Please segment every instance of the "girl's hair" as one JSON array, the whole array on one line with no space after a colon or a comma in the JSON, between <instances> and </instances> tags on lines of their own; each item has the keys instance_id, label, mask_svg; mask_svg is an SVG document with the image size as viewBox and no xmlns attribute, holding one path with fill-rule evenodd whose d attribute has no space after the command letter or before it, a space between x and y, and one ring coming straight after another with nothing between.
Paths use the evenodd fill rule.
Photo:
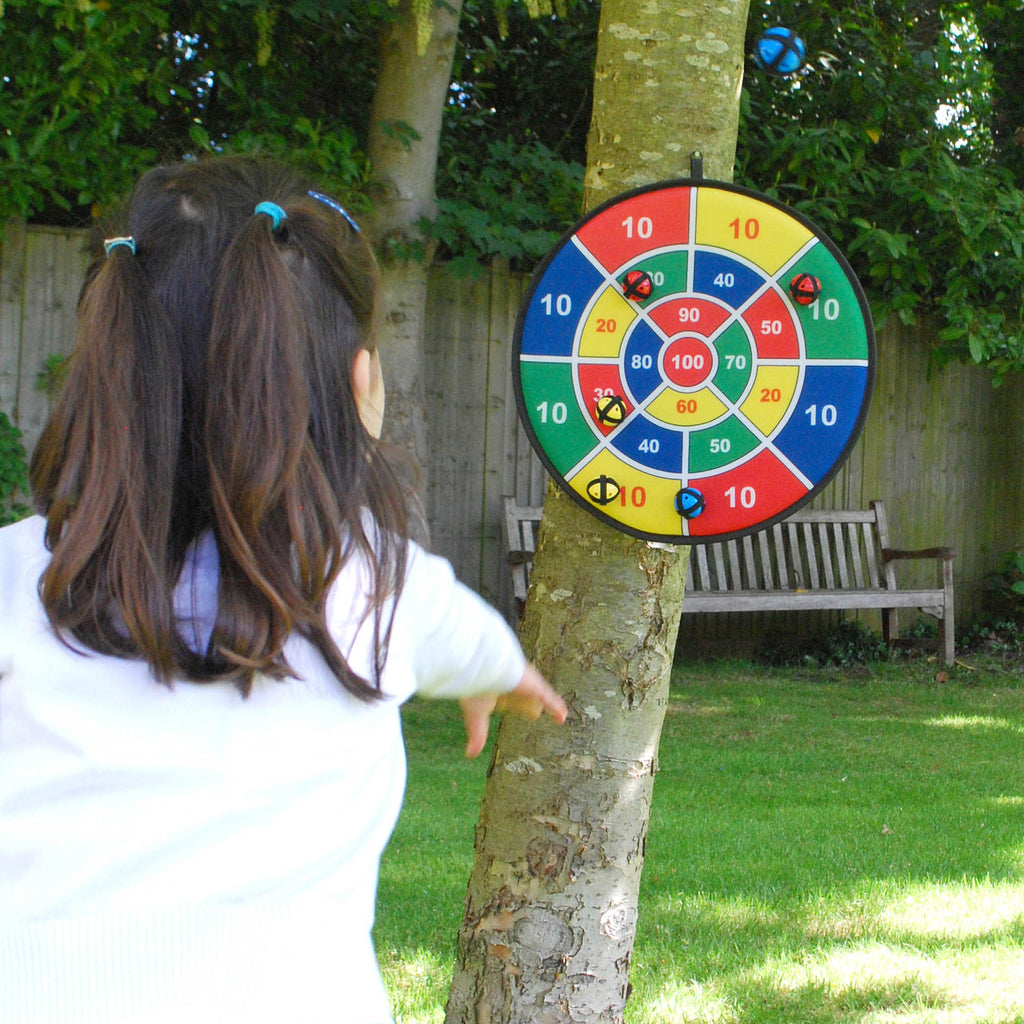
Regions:
<instances>
[{"instance_id":1,"label":"girl's hair","mask_svg":"<svg viewBox=\"0 0 1024 1024\"><path fill-rule=\"evenodd\" d=\"M404 495L396 476L359 418L352 382L352 364L360 348L371 348L378 277L372 251L348 216L291 169L258 159L220 157L154 169L140 180L127 203L125 240L104 253L99 236L78 307L78 338L64 388L32 458L31 481L37 510L47 517L46 542L53 556L38 585L49 619L59 633L101 653L145 659L160 681L232 679L246 695L256 672L280 678L294 674L283 652L293 631L313 643L344 687L363 699L378 696L392 613L405 573L407 528ZM370 681L353 672L327 627L327 599L338 572L355 551L371 566L366 607L374 628L375 666ZM216 622L206 650L196 651L179 628L173 599L190 544L208 529L215 536L220 565ZM254 210L260 202L279 206L283 220Z\"/></svg>"}]
</instances>

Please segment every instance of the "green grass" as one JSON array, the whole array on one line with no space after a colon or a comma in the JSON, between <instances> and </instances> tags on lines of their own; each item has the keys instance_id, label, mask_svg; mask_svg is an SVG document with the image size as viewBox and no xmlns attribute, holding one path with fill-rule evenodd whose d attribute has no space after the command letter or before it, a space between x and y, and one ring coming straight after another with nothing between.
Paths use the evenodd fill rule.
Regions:
<instances>
[{"instance_id":1,"label":"green grass","mask_svg":"<svg viewBox=\"0 0 1024 1024\"><path fill-rule=\"evenodd\" d=\"M1005 1024L1024 1022L1024 686L1019 669L956 669L946 680L926 661L837 670L766 669L741 662L679 666L663 733L626 1019L629 1024ZM473 831L488 755L472 765L462 761L459 713L451 705L414 702L405 717L411 779L404 813L383 864L376 938L399 1024L440 1024L472 854Z\"/></svg>"}]
</instances>

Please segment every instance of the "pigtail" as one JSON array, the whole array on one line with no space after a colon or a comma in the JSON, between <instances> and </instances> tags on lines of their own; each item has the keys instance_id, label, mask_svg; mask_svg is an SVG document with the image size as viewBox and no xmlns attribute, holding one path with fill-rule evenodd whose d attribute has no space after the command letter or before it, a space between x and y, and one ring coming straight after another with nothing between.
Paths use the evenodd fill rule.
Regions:
<instances>
[{"instance_id":1,"label":"pigtail","mask_svg":"<svg viewBox=\"0 0 1024 1024\"><path fill-rule=\"evenodd\" d=\"M394 609L405 576L407 532L401 488L379 446L362 425L352 390L352 359L372 339L378 277L372 250L340 206L279 165L237 156L153 169L138 182L126 209L133 236L108 239L108 252L91 265L79 305L79 338L64 389L32 459L31 480L52 558L40 581L40 597L57 632L97 652L147 660L157 679L232 680L245 695L258 672L278 679L294 674L284 653L292 634L310 642L342 685L360 699L378 698ZM372 626L374 659L368 681L352 670L330 632L326 603L343 565L356 554L365 570L366 617ZM213 610L205 601L179 622L174 606L196 598L195 581L181 576L194 543L210 531L216 540L219 559L215 620L208 640L204 629ZM285 197L287 211L265 196Z\"/></svg>"},{"instance_id":2,"label":"pigtail","mask_svg":"<svg viewBox=\"0 0 1024 1024\"><path fill-rule=\"evenodd\" d=\"M53 558L40 579L40 596L52 623L96 651L121 655L142 653L162 680L169 679L178 645L169 590L168 541L181 427L181 359L164 313L151 294L143 269L144 252L136 253L132 238L109 239L107 253L91 269L79 302L77 341L65 386L33 456L30 475L38 511L48 518L45 537Z\"/></svg>"},{"instance_id":3,"label":"pigtail","mask_svg":"<svg viewBox=\"0 0 1024 1024\"><path fill-rule=\"evenodd\" d=\"M239 669L240 685L246 693L257 670L278 678L292 673L282 651L290 633L297 632L315 644L340 682L362 698L378 694L376 689L351 670L330 635L325 621L326 595L345 558L337 487L360 489L355 480L333 481L314 445L315 423L310 381L322 378L312 367L311 341L305 313L311 299L302 282L304 259L297 236L303 222L280 224L286 217L258 207L251 220L240 228L222 260L214 293L209 343L204 428L215 527L221 558L219 613L210 651ZM334 404L353 406L349 372L335 380ZM339 461L350 473L359 471L360 453L349 449Z\"/></svg>"}]
</instances>

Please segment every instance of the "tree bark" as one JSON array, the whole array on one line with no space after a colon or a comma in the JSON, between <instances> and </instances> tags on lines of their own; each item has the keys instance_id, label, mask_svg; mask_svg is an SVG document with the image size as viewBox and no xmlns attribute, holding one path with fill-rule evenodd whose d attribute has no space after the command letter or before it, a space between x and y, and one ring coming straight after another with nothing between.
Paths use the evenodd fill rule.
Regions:
<instances>
[{"instance_id":1,"label":"tree bark","mask_svg":"<svg viewBox=\"0 0 1024 1024\"><path fill-rule=\"evenodd\" d=\"M449 88L463 0L449 0L433 7L431 35L424 52L419 52L416 21L410 0L402 0L397 17L383 32L367 150L378 195L366 227L381 253L382 317L379 333L388 404L386 437L412 454L421 470L426 464L427 423L423 383L423 345L428 273L434 248L421 232L420 221L433 218L436 212L435 180L441 129Z\"/></svg>"},{"instance_id":2,"label":"tree bark","mask_svg":"<svg viewBox=\"0 0 1024 1024\"><path fill-rule=\"evenodd\" d=\"M612 531L555 488L549 487L522 630L525 650L570 703L570 718L565 728L507 718L501 722L476 835L476 852L446 1017L447 1024L549 1024L623 1021L658 746L682 604L688 548L667 549ZM594 113L589 139L585 202L588 209L628 188L688 174L690 153L701 151L706 176L732 177L748 0L681 5L675 0L603 0L595 77Z\"/></svg>"}]
</instances>

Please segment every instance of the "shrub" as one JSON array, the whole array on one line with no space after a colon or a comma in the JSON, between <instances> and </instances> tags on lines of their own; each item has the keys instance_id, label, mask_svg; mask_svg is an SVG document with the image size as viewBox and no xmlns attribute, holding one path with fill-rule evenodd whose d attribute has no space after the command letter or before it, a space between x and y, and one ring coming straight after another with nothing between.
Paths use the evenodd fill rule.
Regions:
<instances>
[{"instance_id":1,"label":"shrub","mask_svg":"<svg viewBox=\"0 0 1024 1024\"><path fill-rule=\"evenodd\" d=\"M808 637L781 636L764 639L755 653L755 661L775 667L805 667L846 666L889 660L889 651L882 638L870 631L860 621L848 620L840 623L835 629Z\"/></svg>"},{"instance_id":2,"label":"shrub","mask_svg":"<svg viewBox=\"0 0 1024 1024\"><path fill-rule=\"evenodd\" d=\"M0 526L7 525L29 514L30 510L17 500L19 495L28 494L27 470L25 452L21 440L21 434L4 413L0 411Z\"/></svg>"}]
</instances>

